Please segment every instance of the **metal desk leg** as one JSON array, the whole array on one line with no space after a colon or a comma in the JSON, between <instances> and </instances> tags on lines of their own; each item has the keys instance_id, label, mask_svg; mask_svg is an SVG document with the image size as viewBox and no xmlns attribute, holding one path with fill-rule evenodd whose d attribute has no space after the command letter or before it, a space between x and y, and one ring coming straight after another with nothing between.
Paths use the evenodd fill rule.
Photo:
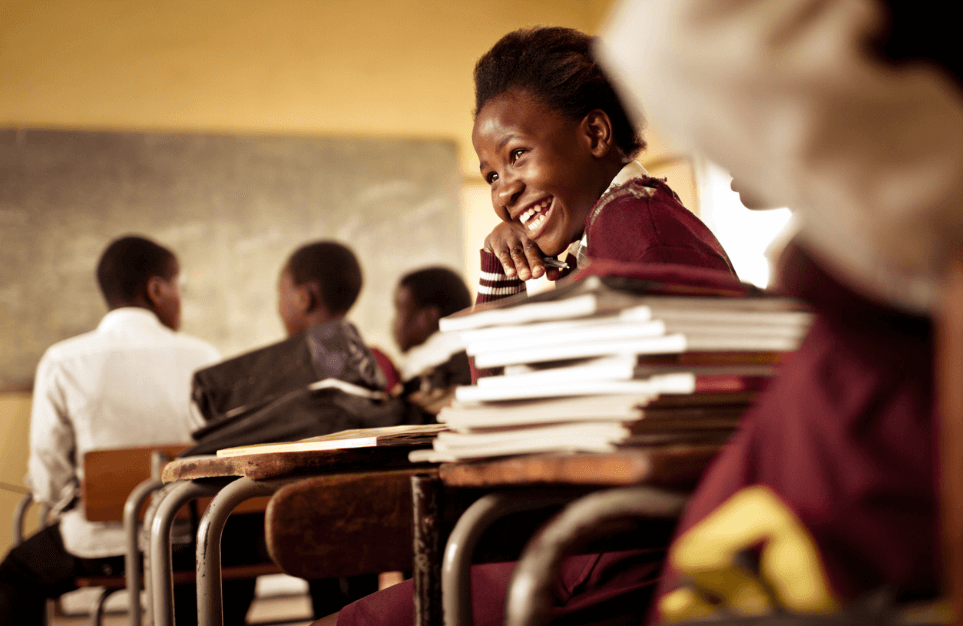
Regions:
<instances>
[{"instance_id":1,"label":"metal desk leg","mask_svg":"<svg viewBox=\"0 0 963 626\"><path fill-rule=\"evenodd\" d=\"M270 495L289 481L257 482L247 478L238 478L222 489L214 498L201 518L197 535L197 588L198 626L223 626L223 608L221 570L221 541L223 529L228 517L240 503L253 497Z\"/></svg>"},{"instance_id":2,"label":"metal desk leg","mask_svg":"<svg viewBox=\"0 0 963 626\"><path fill-rule=\"evenodd\" d=\"M471 626L473 621L471 597L470 566L479 540L495 521L514 513L536 510L569 502L574 496L556 492L545 493L529 492L522 494L516 493L494 493L483 496L471 505L459 518L447 542L441 572L442 600L445 626Z\"/></svg>"},{"instance_id":3,"label":"metal desk leg","mask_svg":"<svg viewBox=\"0 0 963 626\"><path fill-rule=\"evenodd\" d=\"M138 542L138 533L139 529L138 516L139 509L149 495L163 486L163 482L155 478L148 478L133 489L125 503L123 518L126 544L125 559L125 572L129 603L129 621L131 626L141 626L142 621L140 597L142 567Z\"/></svg>"},{"instance_id":4,"label":"metal desk leg","mask_svg":"<svg viewBox=\"0 0 963 626\"><path fill-rule=\"evenodd\" d=\"M439 495L443 483L434 475L416 475L411 477L413 508L413 553L414 557L413 570L415 626L442 626L442 620L439 554L440 550L440 533L441 505Z\"/></svg>"},{"instance_id":5,"label":"metal desk leg","mask_svg":"<svg viewBox=\"0 0 963 626\"><path fill-rule=\"evenodd\" d=\"M644 487L631 487L598 492L587 495L571 503L557 516L539 530L526 546L515 570L509 588L506 612L506 625L511 626L531 626L547 624L547 616L552 600L552 587L563 559L588 540L610 531L614 523L642 518L673 519L681 515L687 498L683 494Z\"/></svg>"},{"instance_id":6,"label":"metal desk leg","mask_svg":"<svg viewBox=\"0 0 963 626\"><path fill-rule=\"evenodd\" d=\"M155 514L164 497L175 484L161 486L150 501L145 514L144 521L140 529L138 539L138 546L142 555L143 565L141 569L145 599L145 610L143 622L144 626L153 626L153 591L151 571L150 544L150 534Z\"/></svg>"},{"instance_id":7,"label":"metal desk leg","mask_svg":"<svg viewBox=\"0 0 963 626\"><path fill-rule=\"evenodd\" d=\"M159 504L151 521L149 540L150 559L151 597L153 608L153 626L174 626L172 567L171 558L171 530L176 513L186 503L197 498L214 495L223 487L223 483L203 483L187 481L175 485Z\"/></svg>"}]
</instances>

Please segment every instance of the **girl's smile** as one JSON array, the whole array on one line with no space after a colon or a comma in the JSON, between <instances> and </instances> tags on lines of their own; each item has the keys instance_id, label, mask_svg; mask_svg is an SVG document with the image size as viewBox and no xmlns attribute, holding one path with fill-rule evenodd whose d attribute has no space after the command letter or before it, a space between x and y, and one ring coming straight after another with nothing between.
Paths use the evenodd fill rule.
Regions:
<instances>
[{"instance_id":1,"label":"girl's smile","mask_svg":"<svg viewBox=\"0 0 963 626\"><path fill-rule=\"evenodd\" d=\"M526 227L528 236L532 240L536 239L543 229L543 227L550 218L552 213L552 198L547 198L531 206L527 209L522 211L518 218L522 225Z\"/></svg>"}]
</instances>

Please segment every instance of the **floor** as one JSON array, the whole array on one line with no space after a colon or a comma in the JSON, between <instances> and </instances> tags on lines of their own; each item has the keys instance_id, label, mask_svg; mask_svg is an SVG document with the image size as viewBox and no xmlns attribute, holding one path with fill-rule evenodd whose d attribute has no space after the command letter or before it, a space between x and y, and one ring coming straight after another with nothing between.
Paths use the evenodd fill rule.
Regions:
<instances>
[{"instance_id":1,"label":"floor","mask_svg":"<svg viewBox=\"0 0 963 626\"><path fill-rule=\"evenodd\" d=\"M303 581L282 575L262 577L258 580L257 596L248 615L247 622L252 625L262 622L292 619L289 626L307 626L313 622L312 613L306 585ZM49 626L77 626L90 624L87 610L97 595L97 590L79 590L63 597L61 605L66 614L54 616L50 621ZM120 592L111 597L107 605L107 612L103 621L103 626L125 626L129 624L126 611L126 592Z\"/></svg>"}]
</instances>

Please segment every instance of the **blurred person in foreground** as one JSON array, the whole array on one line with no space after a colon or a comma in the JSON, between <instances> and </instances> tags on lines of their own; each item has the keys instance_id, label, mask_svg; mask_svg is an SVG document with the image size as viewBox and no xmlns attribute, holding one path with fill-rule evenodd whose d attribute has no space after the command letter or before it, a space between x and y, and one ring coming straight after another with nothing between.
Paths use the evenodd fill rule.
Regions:
<instances>
[{"instance_id":1,"label":"blurred person in foreground","mask_svg":"<svg viewBox=\"0 0 963 626\"><path fill-rule=\"evenodd\" d=\"M831 613L883 588L897 603L932 598L941 594L942 578L937 489L937 415L933 390L932 312L939 299L945 275L963 247L963 95L951 11L940 3L872 0L817 0L756 1L634 0L617 6L597 51L625 95L673 138L726 167L750 194L767 204L794 208L799 232L779 259L777 289L810 302L817 314L811 331L792 360L744 418L739 430L705 475L682 518L658 595L658 618L669 621L701 617L721 609L731 614L760 614L779 608L806 614Z\"/></svg>"}]
</instances>

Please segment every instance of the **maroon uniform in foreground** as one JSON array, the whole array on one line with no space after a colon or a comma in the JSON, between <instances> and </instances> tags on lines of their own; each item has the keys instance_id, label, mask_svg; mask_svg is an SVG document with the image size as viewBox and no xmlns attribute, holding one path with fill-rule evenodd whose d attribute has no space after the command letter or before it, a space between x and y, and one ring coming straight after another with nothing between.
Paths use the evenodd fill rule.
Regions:
<instances>
[{"instance_id":1,"label":"maroon uniform in foreground","mask_svg":"<svg viewBox=\"0 0 963 626\"><path fill-rule=\"evenodd\" d=\"M811 331L789 363L743 419L740 429L706 473L680 524L681 533L693 527L734 494L752 485L767 486L803 525L816 545L830 592L840 604L884 586L911 598L936 594L941 568L937 514L936 415L933 382L931 325L928 319L909 316L858 297L827 274L805 253L792 245L783 256L781 274L785 290L812 303L817 314ZM662 580L661 593L677 584L672 572Z\"/></svg>"}]
</instances>

